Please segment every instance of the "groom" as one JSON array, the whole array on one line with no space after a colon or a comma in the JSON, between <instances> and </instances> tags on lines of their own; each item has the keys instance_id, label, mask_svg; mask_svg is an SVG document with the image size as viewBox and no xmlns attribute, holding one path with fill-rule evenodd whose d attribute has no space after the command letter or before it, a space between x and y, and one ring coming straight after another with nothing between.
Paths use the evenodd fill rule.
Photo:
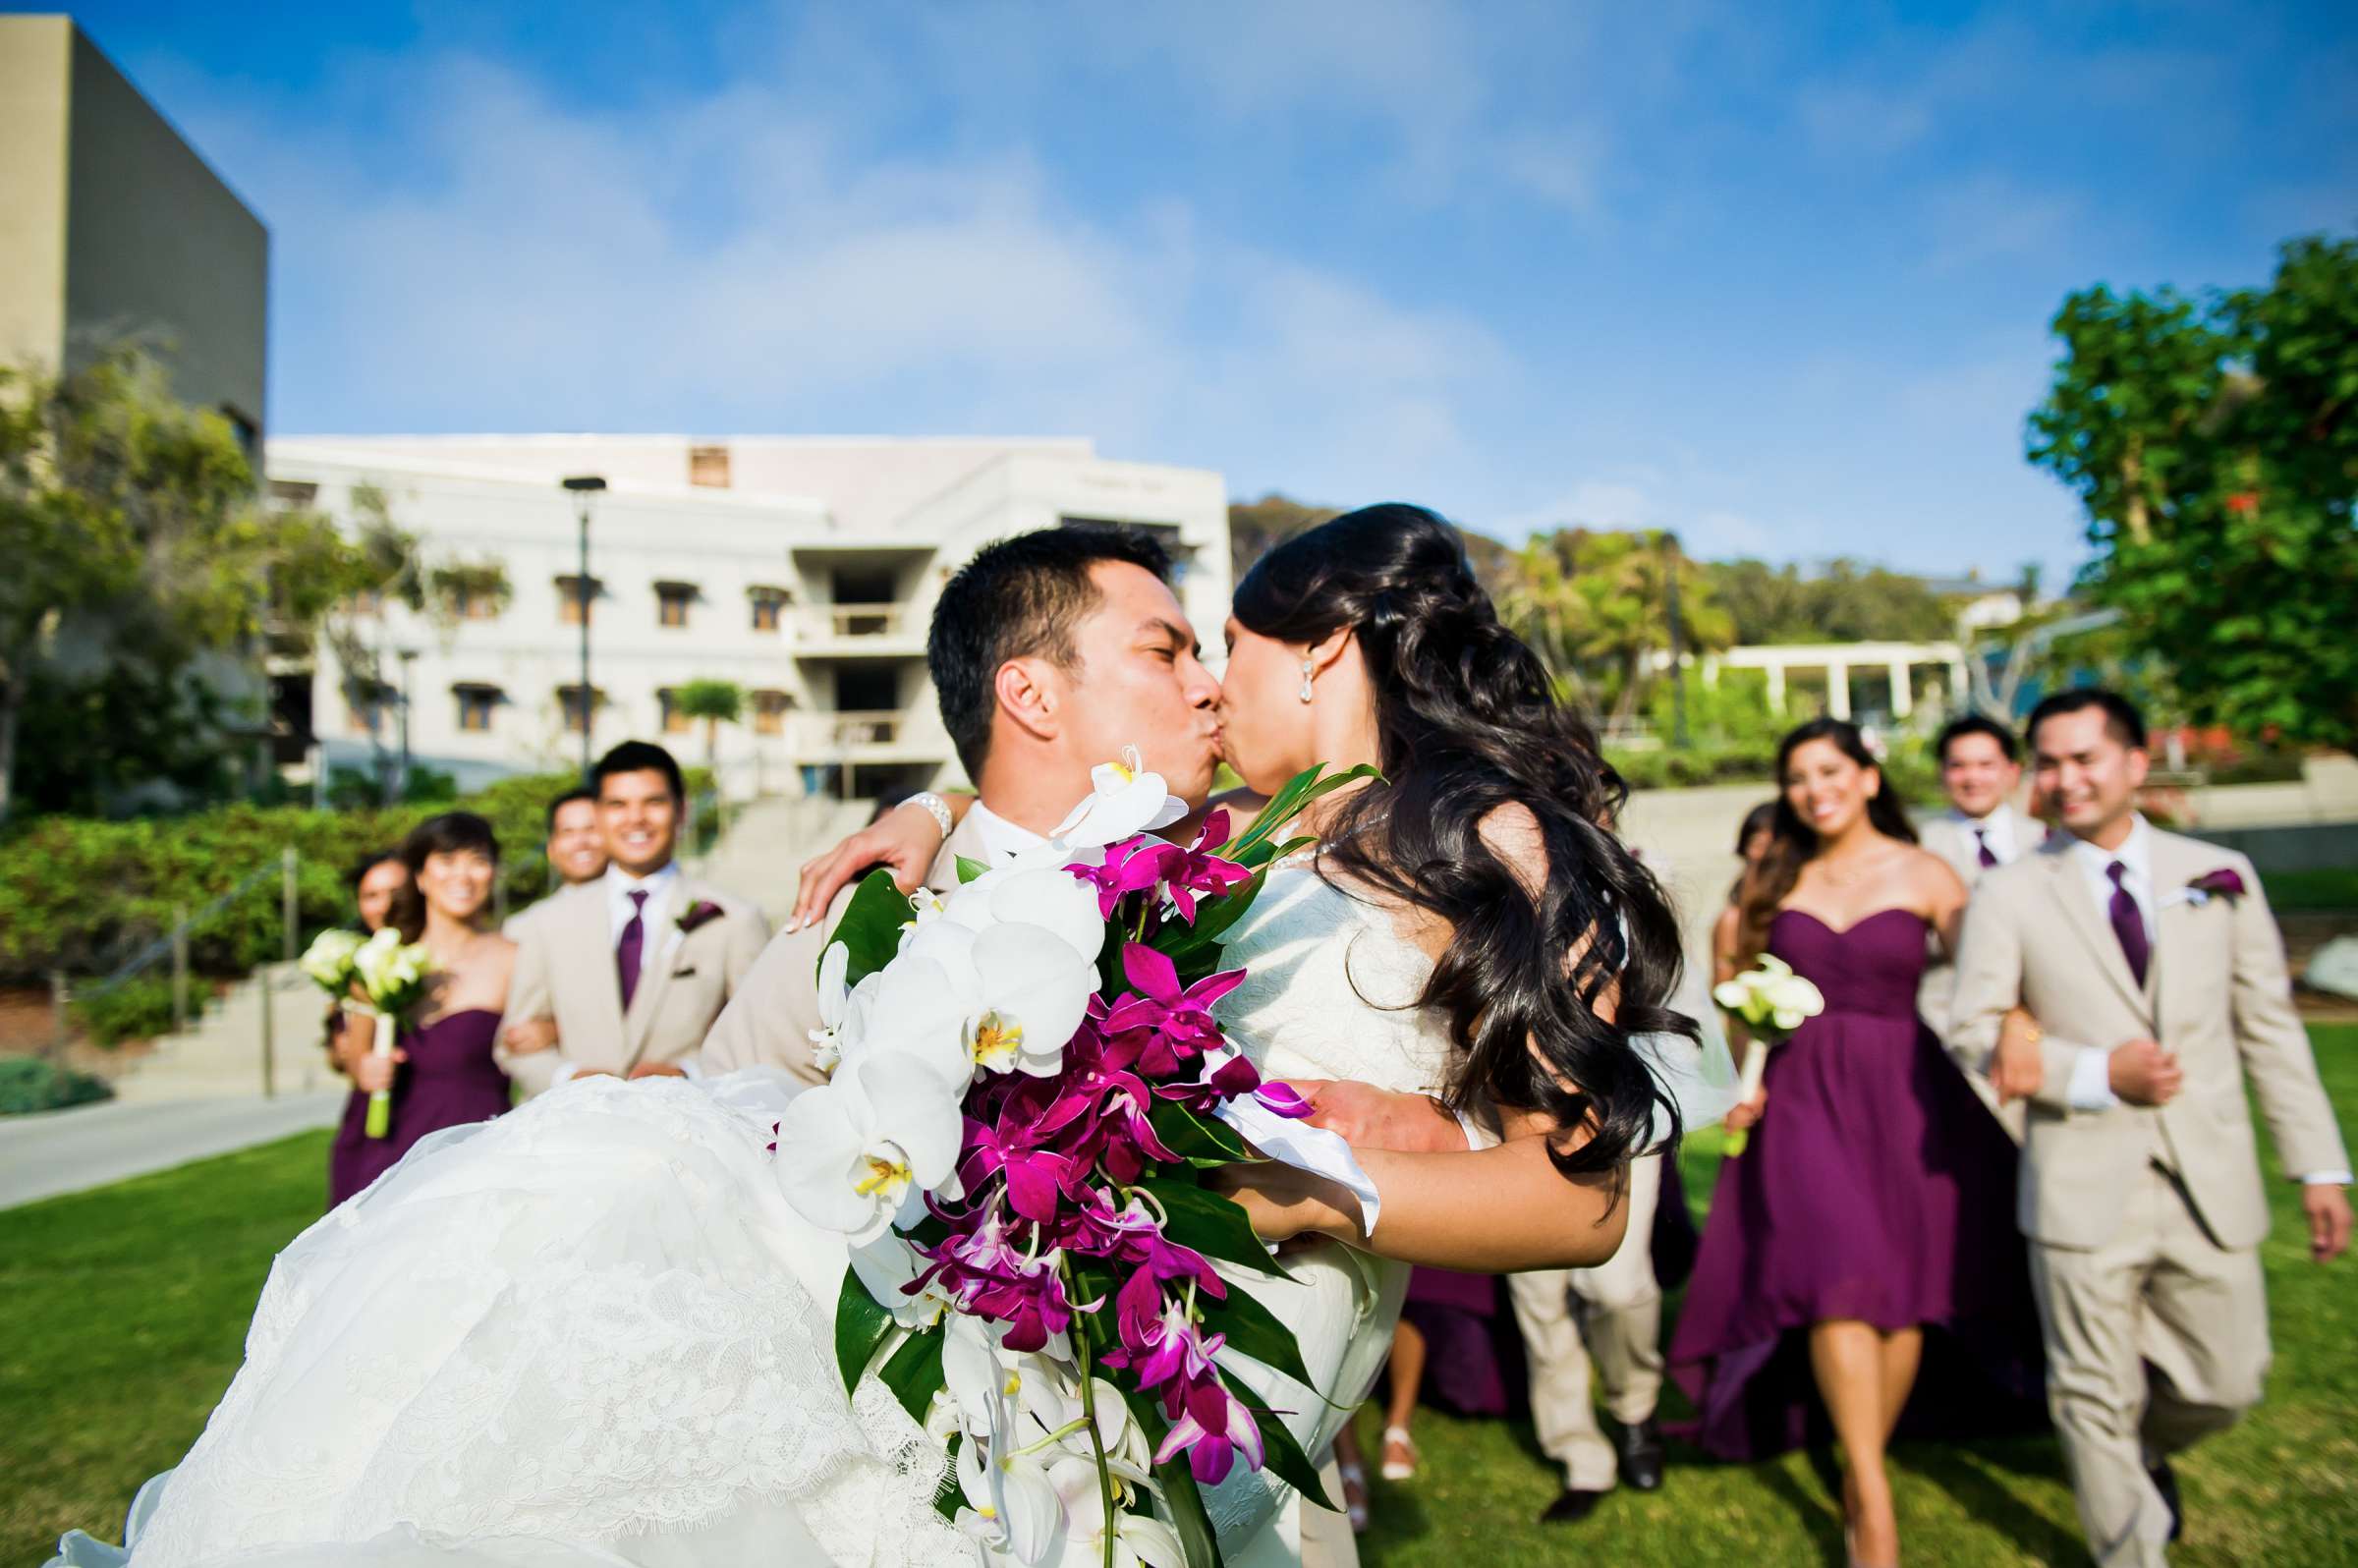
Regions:
<instances>
[{"instance_id":1,"label":"groom","mask_svg":"<svg viewBox=\"0 0 2358 1568\"><path fill-rule=\"evenodd\" d=\"M2039 787L2058 808L2063 829L2028 858L1985 875L1968 910L1960 950L1951 1048L1967 1069L1992 1075L1999 1094L2031 1100L2019 1199L2049 1360L2049 1399L2092 1552L2105 1568L2156 1568L2180 1523L2169 1454L2233 1422L2259 1398L2270 1359L2260 1246L2270 1222L2244 1089L2248 1077L2287 1173L2300 1182L2314 1258L2329 1262L2350 1239L2350 1162L2291 1002L2281 942L2251 865L2243 857L2153 827L2133 808L2148 767L2145 725L2134 706L2112 692L2081 689L2047 698L2029 719ZM1998 1051L2005 1014L2019 1003L2045 1032L2026 1046Z\"/></svg>"}]
</instances>

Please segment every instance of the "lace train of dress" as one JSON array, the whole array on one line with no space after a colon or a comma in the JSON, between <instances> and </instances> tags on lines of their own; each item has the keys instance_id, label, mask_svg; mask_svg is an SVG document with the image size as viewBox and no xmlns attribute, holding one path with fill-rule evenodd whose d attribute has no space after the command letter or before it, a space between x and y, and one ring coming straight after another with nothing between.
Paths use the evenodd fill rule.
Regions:
<instances>
[{"instance_id":1,"label":"lace train of dress","mask_svg":"<svg viewBox=\"0 0 2358 1568\"><path fill-rule=\"evenodd\" d=\"M245 1364L196 1444L134 1516L133 1568L285 1568L328 1562L386 1568L574 1568L618 1564L648 1568L758 1560L869 1565L951 1561L972 1549L932 1509L941 1452L872 1378L847 1401L832 1362L831 1319L845 1257L840 1238L811 1228L776 1192L761 1106L784 1104L785 1079L756 1070L703 1089L678 1080L581 1082L497 1120L431 1135L373 1186L307 1230L276 1260L251 1324ZM89 1541L69 1540L66 1562L97 1562Z\"/></svg>"}]
</instances>

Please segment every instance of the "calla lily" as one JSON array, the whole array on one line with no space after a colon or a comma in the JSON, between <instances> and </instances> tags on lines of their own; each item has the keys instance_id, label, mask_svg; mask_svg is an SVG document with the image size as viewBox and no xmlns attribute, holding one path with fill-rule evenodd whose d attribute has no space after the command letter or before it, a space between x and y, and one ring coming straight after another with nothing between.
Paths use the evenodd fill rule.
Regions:
<instances>
[{"instance_id":1,"label":"calla lily","mask_svg":"<svg viewBox=\"0 0 2358 1568\"><path fill-rule=\"evenodd\" d=\"M952 1175L960 1148L962 1125L956 1091L924 1061L902 1050L876 1050L841 1067L829 1084L804 1092L788 1103L779 1123L777 1178L783 1197L813 1224L850 1236L854 1247L866 1246L896 1223L906 1227L922 1219L926 1192L939 1192Z\"/></svg>"},{"instance_id":2,"label":"calla lily","mask_svg":"<svg viewBox=\"0 0 2358 1568\"><path fill-rule=\"evenodd\" d=\"M1188 812L1187 803L1169 794L1162 776L1146 770L1137 747L1126 746L1119 761L1099 764L1092 769L1092 791L1050 835L1050 840L1075 848L1102 847L1181 820Z\"/></svg>"}]
</instances>

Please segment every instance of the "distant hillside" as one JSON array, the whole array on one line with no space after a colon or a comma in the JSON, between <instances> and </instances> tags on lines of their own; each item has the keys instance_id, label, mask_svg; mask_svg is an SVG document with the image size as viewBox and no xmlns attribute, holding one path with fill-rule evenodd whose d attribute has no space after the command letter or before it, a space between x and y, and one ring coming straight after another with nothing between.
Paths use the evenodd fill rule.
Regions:
<instances>
[{"instance_id":1,"label":"distant hillside","mask_svg":"<svg viewBox=\"0 0 2358 1568\"><path fill-rule=\"evenodd\" d=\"M1339 514L1340 509L1301 503L1274 492L1257 501L1229 505L1233 574L1239 578L1268 547ZM1468 530L1463 531L1469 557L1481 582L1495 590L1513 554L1509 547L1487 535Z\"/></svg>"}]
</instances>

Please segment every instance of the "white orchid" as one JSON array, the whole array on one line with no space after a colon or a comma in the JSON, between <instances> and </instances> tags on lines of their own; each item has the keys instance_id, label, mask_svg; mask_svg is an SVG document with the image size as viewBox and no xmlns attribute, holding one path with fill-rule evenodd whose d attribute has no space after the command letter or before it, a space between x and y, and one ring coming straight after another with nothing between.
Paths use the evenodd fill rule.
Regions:
<instances>
[{"instance_id":1,"label":"white orchid","mask_svg":"<svg viewBox=\"0 0 2358 1568\"><path fill-rule=\"evenodd\" d=\"M834 941L822 956L817 977L816 997L820 1027L809 1032L814 1063L822 1073L831 1073L842 1057L848 1040L856 1045L856 1036L847 1036L847 1026L851 1018L850 993L846 983L850 956L847 944Z\"/></svg>"},{"instance_id":2,"label":"white orchid","mask_svg":"<svg viewBox=\"0 0 2358 1568\"><path fill-rule=\"evenodd\" d=\"M1186 802L1169 794L1162 776L1146 770L1137 746L1125 746L1118 761L1098 764L1092 769L1093 790L1050 835L1051 841L1072 848L1100 848L1178 821L1189 813Z\"/></svg>"},{"instance_id":3,"label":"white orchid","mask_svg":"<svg viewBox=\"0 0 2358 1568\"><path fill-rule=\"evenodd\" d=\"M1049 1467L1048 1478L1061 1505L1065 1527L1056 1568L1095 1568L1105 1561L1106 1514L1093 1459L1069 1454ZM1185 1551L1173 1528L1150 1514L1118 1508L1114 1516L1112 1562L1119 1568L1186 1568Z\"/></svg>"},{"instance_id":4,"label":"white orchid","mask_svg":"<svg viewBox=\"0 0 2358 1568\"><path fill-rule=\"evenodd\" d=\"M956 1462L957 1478L966 1505L957 1512L956 1525L997 1555L1003 1554L1027 1565L1042 1563L1055 1544L1064 1517L1063 1504L1050 1478L1050 1464L1062 1455L1055 1447L1040 1453L1000 1452L1000 1441L969 1435L960 1445Z\"/></svg>"},{"instance_id":5,"label":"white orchid","mask_svg":"<svg viewBox=\"0 0 2358 1568\"><path fill-rule=\"evenodd\" d=\"M1097 984L1095 945L1103 929L1088 888L1062 870L1026 870L986 887L982 879L952 897L944 918L920 925L889 967L869 1026L874 1040L904 1042L935 1061L947 1041L960 1053L955 1071L964 1083L977 1068L1050 1076L1060 1070L1063 1048L1079 1027ZM1086 928L1075 917L1086 912Z\"/></svg>"},{"instance_id":6,"label":"white orchid","mask_svg":"<svg viewBox=\"0 0 2358 1568\"><path fill-rule=\"evenodd\" d=\"M850 1251L850 1264L870 1298L887 1308L899 1328L920 1332L937 1325L955 1304L935 1281L912 1296L904 1290L924 1273L924 1265L910 1245L897 1235L888 1232Z\"/></svg>"},{"instance_id":7,"label":"white orchid","mask_svg":"<svg viewBox=\"0 0 2358 1568\"><path fill-rule=\"evenodd\" d=\"M850 1236L852 1247L863 1247L896 1224L905 1227L922 1220L926 1192L949 1193L963 1129L959 1085L947 1084L933 1066L905 1050L869 1049L841 1067L827 1084L802 1092L787 1105L778 1127L776 1178L784 1198L813 1224Z\"/></svg>"}]
</instances>

